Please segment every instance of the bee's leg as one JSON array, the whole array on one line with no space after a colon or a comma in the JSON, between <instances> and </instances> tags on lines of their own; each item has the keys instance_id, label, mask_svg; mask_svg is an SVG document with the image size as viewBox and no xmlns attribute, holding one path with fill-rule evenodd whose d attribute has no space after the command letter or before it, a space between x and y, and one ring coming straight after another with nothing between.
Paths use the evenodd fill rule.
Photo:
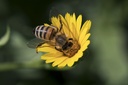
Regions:
<instances>
[{"instance_id":1,"label":"bee's leg","mask_svg":"<svg viewBox=\"0 0 128 85\"><path fill-rule=\"evenodd\" d=\"M62 51L60 47L61 46L55 46L55 49L59 51Z\"/></svg>"},{"instance_id":2,"label":"bee's leg","mask_svg":"<svg viewBox=\"0 0 128 85\"><path fill-rule=\"evenodd\" d=\"M62 21L60 16L59 15L60 24L61 24L59 32L60 31L61 31L63 26Z\"/></svg>"}]
</instances>

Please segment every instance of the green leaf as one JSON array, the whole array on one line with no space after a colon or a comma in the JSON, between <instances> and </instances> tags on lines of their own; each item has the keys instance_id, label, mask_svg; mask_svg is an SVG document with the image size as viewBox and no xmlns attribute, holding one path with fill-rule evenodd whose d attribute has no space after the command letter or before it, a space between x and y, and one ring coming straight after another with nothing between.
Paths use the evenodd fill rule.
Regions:
<instances>
[{"instance_id":1,"label":"green leaf","mask_svg":"<svg viewBox=\"0 0 128 85\"><path fill-rule=\"evenodd\" d=\"M0 38L0 47L4 45L8 42L10 35L10 28L11 27L7 26L7 30L3 37Z\"/></svg>"}]
</instances>

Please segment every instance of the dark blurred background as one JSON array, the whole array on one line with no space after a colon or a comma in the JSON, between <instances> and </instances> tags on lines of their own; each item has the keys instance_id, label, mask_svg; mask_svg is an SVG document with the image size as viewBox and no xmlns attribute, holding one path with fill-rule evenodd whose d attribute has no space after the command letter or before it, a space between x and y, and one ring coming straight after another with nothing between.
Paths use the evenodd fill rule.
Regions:
<instances>
[{"instance_id":1,"label":"dark blurred background","mask_svg":"<svg viewBox=\"0 0 128 85\"><path fill-rule=\"evenodd\" d=\"M4 0L0 0L0 85L128 85L128 43L127 33L128 29L128 0L60 0ZM45 23L50 23L49 18L49 12L52 7L54 7L58 10L63 14L67 13L67 12L71 13L75 12L77 16L82 13L83 17L83 22L89 19L92 21L91 31L91 38L90 36L91 43L87 51L85 51L83 58L76 64L74 68L66 70L60 70L51 68L49 65L44 65L44 62L40 58L41 54L35 52L35 49L27 48L26 43L34 37L32 30L38 25Z\"/></svg>"}]
</instances>

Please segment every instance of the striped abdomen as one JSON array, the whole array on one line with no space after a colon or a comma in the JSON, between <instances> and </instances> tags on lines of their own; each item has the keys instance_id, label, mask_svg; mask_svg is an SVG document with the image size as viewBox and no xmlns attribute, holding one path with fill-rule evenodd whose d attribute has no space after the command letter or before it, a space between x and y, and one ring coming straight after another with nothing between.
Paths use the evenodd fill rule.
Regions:
<instances>
[{"instance_id":1,"label":"striped abdomen","mask_svg":"<svg viewBox=\"0 0 128 85\"><path fill-rule=\"evenodd\" d=\"M34 31L34 33L36 37L44 40L52 40L55 36L55 35L57 32L57 28L53 26L48 26L40 25L42 26L37 26Z\"/></svg>"}]
</instances>

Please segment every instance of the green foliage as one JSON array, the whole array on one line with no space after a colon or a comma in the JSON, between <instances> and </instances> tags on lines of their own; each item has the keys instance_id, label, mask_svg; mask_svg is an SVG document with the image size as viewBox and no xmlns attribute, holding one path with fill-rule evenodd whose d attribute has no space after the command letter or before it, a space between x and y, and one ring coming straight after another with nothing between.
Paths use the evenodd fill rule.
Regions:
<instances>
[{"instance_id":1,"label":"green foliage","mask_svg":"<svg viewBox=\"0 0 128 85\"><path fill-rule=\"evenodd\" d=\"M4 33L4 37L3 35L0 39L0 47L5 45L8 41L10 37L10 27L8 25L7 28L5 35Z\"/></svg>"}]
</instances>

